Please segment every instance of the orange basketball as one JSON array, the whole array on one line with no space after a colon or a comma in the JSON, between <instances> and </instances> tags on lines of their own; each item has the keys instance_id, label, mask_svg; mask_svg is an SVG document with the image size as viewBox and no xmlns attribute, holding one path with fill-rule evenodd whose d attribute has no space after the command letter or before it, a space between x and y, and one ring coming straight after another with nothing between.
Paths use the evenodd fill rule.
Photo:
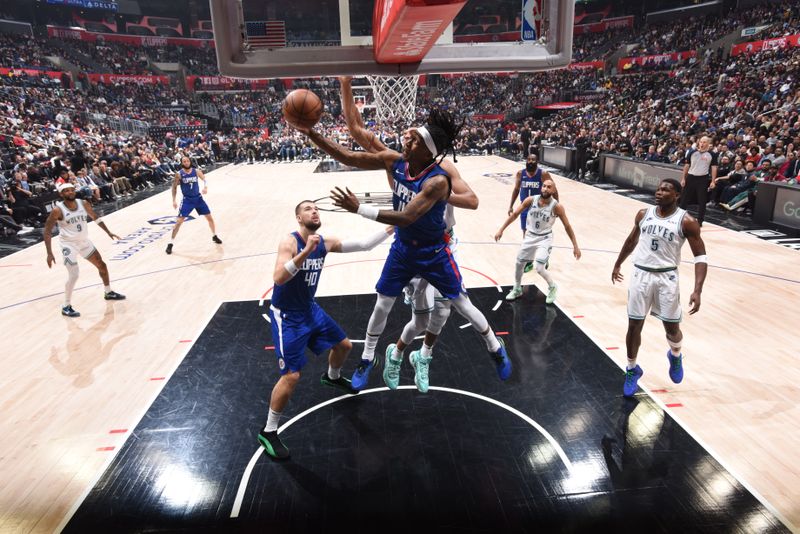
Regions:
<instances>
[{"instance_id":1,"label":"orange basketball","mask_svg":"<svg viewBox=\"0 0 800 534\"><path fill-rule=\"evenodd\" d=\"M311 128L320 120L324 107L319 97L311 91L306 89L297 89L290 92L285 99L282 108L283 115L287 122L293 126L298 127Z\"/></svg>"}]
</instances>

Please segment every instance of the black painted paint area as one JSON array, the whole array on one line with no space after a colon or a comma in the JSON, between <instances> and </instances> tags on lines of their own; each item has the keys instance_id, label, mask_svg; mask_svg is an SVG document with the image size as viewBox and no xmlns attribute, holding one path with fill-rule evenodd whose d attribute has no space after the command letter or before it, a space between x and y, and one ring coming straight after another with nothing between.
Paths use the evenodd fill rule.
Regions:
<instances>
[{"instance_id":1,"label":"black painted paint area","mask_svg":"<svg viewBox=\"0 0 800 534\"><path fill-rule=\"evenodd\" d=\"M544 304L543 295L530 285L522 299L490 311L503 294L495 288L472 289L469 294L497 331L503 331L515 369L509 382L500 382L480 337L454 312L435 349L431 370L431 391L424 395L412 389L366 393L333 402L294 421L280 436L292 452L292 460L279 464L260 454L250 477L238 518L229 517L245 467L259 447L255 437L266 421L270 391L279 376L269 327L257 302L224 303L69 524L65 532L105 531L268 532L385 532L407 530L446 532L586 532L608 527L623 532L786 532L777 519L648 397L621 398L623 372L560 311ZM318 382L328 360L312 356L281 423L340 394ZM319 303L355 339L362 340L375 295L319 298ZM433 388L448 387L493 399L526 415L551 434L573 465L570 471L546 437L526 419L486 400ZM409 308L397 302L378 348L379 359L410 315ZM344 371L351 374L364 345L356 344ZM400 385L413 385L413 370L405 360ZM380 367L373 371L369 388L383 387ZM662 365L645 368L645 373L668 373L666 356ZM686 373L699 372L688 357Z\"/></svg>"}]
</instances>

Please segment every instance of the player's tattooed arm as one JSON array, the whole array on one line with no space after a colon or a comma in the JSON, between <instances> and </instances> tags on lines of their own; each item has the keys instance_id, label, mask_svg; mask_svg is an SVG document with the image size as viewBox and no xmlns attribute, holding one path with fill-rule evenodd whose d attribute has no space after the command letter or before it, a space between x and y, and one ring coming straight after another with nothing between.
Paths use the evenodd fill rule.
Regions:
<instances>
[{"instance_id":1,"label":"player's tattooed arm","mask_svg":"<svg viewBox=\"0 0 800 534\"><path fill-rule=\"evenodd\" d=\"M112 233L101 219L97 216L92 207L88 202L84 202L85 209L91 220L95 221L99 227L105 231L110 238L118 240L121 239L116 234Z\"/></svg>"},{"instance_id":2,"label":"player's tattooed arm","mask_svg":"<svg viewBox=\"0 0 800 534\"><path fill-rule=\"evenodd\" d=\"M302 132L307 134L311 141L313 142L322 150L338 161L344 164L367 170L376 170L380 169L391 170L393 163L402 157L400 153L390 150L375 153L365 152L355 152L347 149L341 145L325 137L312 129L301 129Z\"/></svg>"},{"instance_id":3,"label":"player's tattooed arm","mask_svg":"<svg viewBox=\"0 0 800 534\"><path fill-rule=\"evenodd\" d=\"M172 197L173 208L177 210L177 200L176 202L177 189L180 182L180 174L176 173L174 176L172 185L171 189Z\"/></svg>"},{"instance_id":4,"label":"player's tattooed arm","mask_svg":"<svg viewBox=\"0 0 800 534\"><path fill-rule=\"evenodd\" d=\"M198 178L202 180L203 182L203 188L201 192L201 194L207 194L207 190L208 183L203 171L202 171L198 169L196 171Z\"/></svg>"}]
</instances>

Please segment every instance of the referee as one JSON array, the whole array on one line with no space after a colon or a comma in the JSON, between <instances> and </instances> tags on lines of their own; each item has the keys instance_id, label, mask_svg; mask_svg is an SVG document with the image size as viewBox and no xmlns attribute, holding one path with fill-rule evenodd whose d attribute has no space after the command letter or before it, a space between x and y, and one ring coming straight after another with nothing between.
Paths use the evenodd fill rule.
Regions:
<instances>
[{"instance_id":1,"label":"referee","mask_svg":"<svg viewBox=\"0 0 800 534\"><path fill-rule=\"evenodd\" d=\"M691 148L686 152L681 183L683 190L680 202L680 207L685 210L689 204L698 204L697 220L701 226L703 224L708 196L708 190L714 188L718 170L717 155L709 151L711 139L704 135L697 144L697 148Z\"/></svg>"}]
</instances>

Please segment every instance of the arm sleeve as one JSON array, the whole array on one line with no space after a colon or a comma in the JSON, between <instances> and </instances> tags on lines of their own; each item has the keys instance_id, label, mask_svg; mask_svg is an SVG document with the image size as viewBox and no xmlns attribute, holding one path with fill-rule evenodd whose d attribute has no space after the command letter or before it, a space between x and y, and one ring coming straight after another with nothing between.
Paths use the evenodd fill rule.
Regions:
<instances>
[{"instance_id":1,"label":"arm sleeve","mask_svg":"<svg viewBox=\"0 0 800 534\"><path fill-rule=\"evenodd\" d=\"M379 232L365 237L359 240L343 240L341 243L341 252L344 253L354 252L371 250L388 238L389 234L388 235L384 229Z\"/></svg>"}]
</instances>

